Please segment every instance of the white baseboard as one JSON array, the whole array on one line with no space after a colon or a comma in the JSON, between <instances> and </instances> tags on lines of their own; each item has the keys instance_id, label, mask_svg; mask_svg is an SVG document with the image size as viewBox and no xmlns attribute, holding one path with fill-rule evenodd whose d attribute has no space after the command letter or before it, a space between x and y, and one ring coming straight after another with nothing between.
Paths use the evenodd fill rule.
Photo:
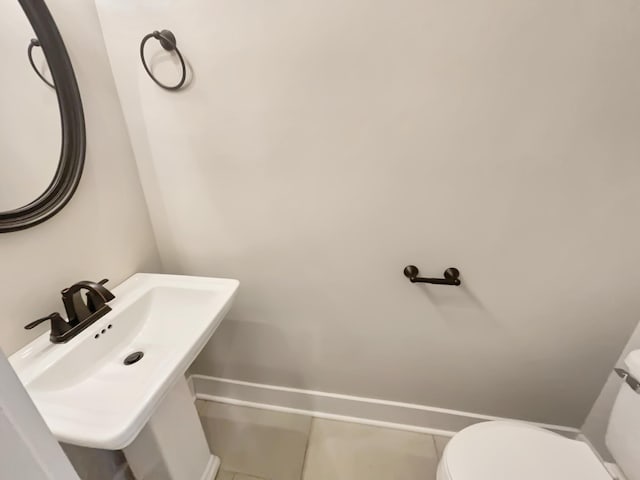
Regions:
<instances>
[{"instance_id":1,"label":"white baseboard","mask_svg":"<svg viewBox=\"0 0 640 480\"><path fill-rule=\"evenodd\" d=\"M311 416L317 418L331 419L437 435L451 436L466 427L479 422L491 420L515 420L492 416L414 404L331 393L268 385L194 374L190 376L189 381L197 399ZM556 425L527 422L574 439L580 432L577 428Z\"/></svg>"},{"instance_id":2,"label":"white baseboard","mask_svg":"<svg viewBox=\"0 0 640 480\"><path fill-rule=\"evenodd\" d=\"M221 463L219 458L215 455L211 455L203 473L200 480L215 480Z\"/></svg>"}]
</instances>

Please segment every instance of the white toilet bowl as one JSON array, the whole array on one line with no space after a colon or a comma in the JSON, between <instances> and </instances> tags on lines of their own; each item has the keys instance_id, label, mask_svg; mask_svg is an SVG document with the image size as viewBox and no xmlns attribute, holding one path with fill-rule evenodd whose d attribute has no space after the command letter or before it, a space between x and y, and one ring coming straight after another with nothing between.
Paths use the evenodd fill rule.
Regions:
<instances>
[{"instance_id":1,"label":"white toilet bowl","mask_svg":"<svg viewBox=\"0 0 640 480\"><path fill-rule=\"evenodd\" d=\"M586 443L566 438L544 429L514 421L492 421L467 427L453 437L446 447L438 468L437 480L609 480L613 478L596 455ZM628 480L640 480L640 360L640 349L630 352L625 359L625 366L628 370L617 368L616 373L623 379L609 418L605 442L617 465L617 469L623 472Z\"/></svg>"},{"instance_id":2,"label":"white toilet bowl","mask_svg":"<svg viewBox=\"0 0 640 480\"><path fill-rule=\"evenodd\" d=\"M447 445L438 467L437 480L613 480L607 470L588 445L580 441L569 439L544 429L513 421L491 421L474 425L463 430L453 437Z\"/></svg>"}]
</instances>

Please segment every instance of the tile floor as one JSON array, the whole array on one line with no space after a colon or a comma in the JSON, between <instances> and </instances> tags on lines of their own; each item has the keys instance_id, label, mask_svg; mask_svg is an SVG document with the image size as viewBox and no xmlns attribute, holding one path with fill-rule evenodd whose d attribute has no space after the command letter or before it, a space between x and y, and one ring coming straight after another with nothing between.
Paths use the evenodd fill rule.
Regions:
<instances>
[{"instance_id":1,"label":"tile floor","mask_svg":"<svg viewBox=\"0 0 640 480\"><path fill-rule=\"evenodd\" d=\"M388 480L392 479L413 480L435 480L437 463L449 438L323 419L314 419L304 416L198 400L197 406L209 444L213 452L221 458L222 466L216 480Z\"/></svg>"}]
</instances>

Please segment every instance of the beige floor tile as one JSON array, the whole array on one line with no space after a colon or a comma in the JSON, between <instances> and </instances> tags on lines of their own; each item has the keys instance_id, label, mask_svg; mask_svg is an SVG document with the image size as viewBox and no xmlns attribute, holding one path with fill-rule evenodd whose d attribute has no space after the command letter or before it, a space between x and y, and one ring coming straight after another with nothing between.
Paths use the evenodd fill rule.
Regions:
<instances>
[{"instance_id":1,"label":"beige floor tile","mask_svg":"<svg viewBox=\"0 0 640 480\"><path fill-rule=\"evenodd\" d=\"M206 436L213 453L221 458L223 470L242 473L269 480L300 480L311 422L309 417L211 402L198 401L197 406Z\"/></svg>"},{"instance_id":2,"label":"beige floor tile","mask_svg":"<svg viewBox=\"0 0 640 480\"><path fill-rule=\"evenodd\" d=\"M228 472L223 470L219 470L215 480L233 480L234 478L234 473L232 472Z\"/></svg>"},{"instance_id":3,"label":"beige floor tile","mask_svg":"<svg viewBox=\"0 0 640 480\"><path fill-rule=\"evenodd\" d=\"M429 435L349 423L318 419L313 419L303 478L303 480L436 480L437 456L433 438Z\"/></svg>"},{"instance_id":4,"label":"beige floor tile","mask_svg":"<svg viewBox=\"0 0 640 480\"><path fill-rule=\"evenodd\" d=\"M451 438L452 437L438 436L434 436L435 444L438 457L439 458L441 458L445 447Z\"/></svg>"},{"instance_id":5,"label":"beige floor tile","mask_svg":"<svg viewBox=\"0 0 640 480\"><path fill-rule=\"evenodd\" d=\"M246 475L244 474L236 474L233 480L265 480L258 477Z\"/></svg>"}]
</instances>

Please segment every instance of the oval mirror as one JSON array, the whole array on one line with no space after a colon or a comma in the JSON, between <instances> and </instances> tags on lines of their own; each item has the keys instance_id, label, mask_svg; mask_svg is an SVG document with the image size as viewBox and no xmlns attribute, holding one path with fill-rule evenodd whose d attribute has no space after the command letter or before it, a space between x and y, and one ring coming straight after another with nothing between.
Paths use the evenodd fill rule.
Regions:
<instances>
[{"instance_id":1,"label":"oval mirror","mask_svg":"<svg viewBox=\"0 0 640 480\"><path fill-rule=\"evenodd\" d=\"M17 0L14 11L7 7L9 17L0 31L0 39L5 57L3 68L3 87L0 91L0 122L0 145L2 157L0 161L0 233L24 229L39 224L59 212L69 201L76 189L82 173L86 148L85 127L81 99L73 69L60 33L46 5L43 0Z\"/></svg>"}]
</instances>

